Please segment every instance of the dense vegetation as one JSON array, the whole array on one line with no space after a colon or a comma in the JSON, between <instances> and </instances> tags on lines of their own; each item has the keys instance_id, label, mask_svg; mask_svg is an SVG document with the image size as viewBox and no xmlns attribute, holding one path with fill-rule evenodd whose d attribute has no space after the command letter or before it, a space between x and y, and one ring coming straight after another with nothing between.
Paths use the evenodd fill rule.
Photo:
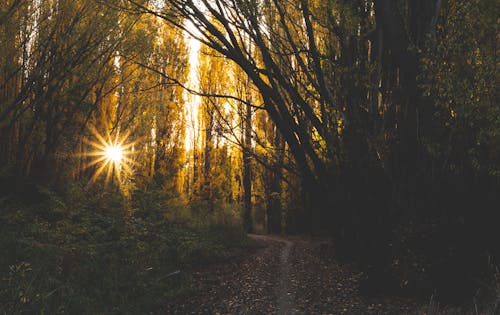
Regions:
<instances>
[{"instance_id":1,"label":"dense vegetation","mask_svg":"<svg viewBox=\"0 0 500 315\"><path fill-rule=\"evenodd\" d=\"M498 285L500 180L500 107L498 103L498 0L354 0L203 0L135 1L59 0L43 1L9 0L0 3L0 197L2 249L11 253L1 260L2 296L10 299L5 312L44 305L47 311L87 307L93 293L85 291L87 284L103 273L109 281L103 291L112 295L120 273L133 273L132 286L151 289L150 282L189 260L191 251L230 246L206 226L241 226L247 231L320 234L331 239L336 257L357 261L366 271L366 291L379 290L382 282L387 292L427 298L432 295L450 303L494 296ZM162 293L146 297L154 300L177 289L174 282L160 283ZM116 295L104 297L111 303L97 313L127 302L125 293L121 302ZM51 299L60 294L69 294L68 305L52 305ZM63 276L65 257L71 257L76 268ZM108 270L124 259L130 263L112 271ZM182 246L190 234L195 241ZM109 148L121 151L110 157ZM165 262L165 252L174 253Z\"/></svg>"},{"instance_id":2,"label":"dense vegetation","mask_svg":"<svg viewBox=\"0 0 500 315\"><path fill-rule=\"evenodd\" d=\"M120 212L121 202L105 196L96 198L87 193L78 196L78 200L65 200L54 192L41 187L25 186L22 200L15 198L3 199L0 204L3 210L0 219L0 250L3 254L0 258L0 280L0 314L60 314L64 313L79 314L145 314L157 311L170 300L187 298L193 289L189 284L192 269L202 265L238 259L242 251L250 249L250 244L241 227L217 225L195 227L175 224L162 220L150 220L109 214L113 209ZM74 187L72 198L78 190Z\"/></svg>"}]
</instances>

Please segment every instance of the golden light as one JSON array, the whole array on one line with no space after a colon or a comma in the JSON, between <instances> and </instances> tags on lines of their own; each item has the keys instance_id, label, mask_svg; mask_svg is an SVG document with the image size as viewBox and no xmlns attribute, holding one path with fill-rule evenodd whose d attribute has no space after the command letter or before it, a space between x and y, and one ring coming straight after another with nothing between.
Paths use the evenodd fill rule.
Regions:
<instances>
[{"instance_id":1,"label":"golden light","mask_svg":"<svg viewBox=\"0 0 500 315\"><path fill-rule=\"evenodd\" d=\"M123 155L123 151L121 147L113 145L111 145L107 147L105 153L108 159L115 163L120 164L122 160Z\"/></svg>"},{"instance_id":2,"label":"golden light","mask_svg":"<svg viewBox=\"0 0 500 315\"><path fill-rule=\"evenodd\" d=\"M89 127L90 130L97 140L86 141L90 146L89 152L82 155L92 157L91 161L83 168L87 169L91 167L95 167L95 171L88 184L94 183L98 179L101 174L105 174L105 180L107 184L111 180L114 180L119 185L123 185L122 176L132 174L132 167L137 163L129 157L133 154L132 150L134 143L127 142L128 134L120 136L119 132L116 132L113 138L109 133L105 136L101 135L94 127Z\"/></svg>"},{"instance_id":3,"label":"golden light","mask_svg":"<svg viewBox=\"0 0 500 315\"><path fill-rule=\"evenodd\" d=\"M199 115L201 103L201 97L198 95L189 94L186 90L184 96L187 105L184 108L185 112L185 116L187 119L186 123L184 144L187 153L194 149L194 145L197 141L195 140L199 135L200 126ZM189 66L189 70L186 84L191 89L196 91L200 90L200 83L198 74L200 63L200 57L201 43L187 33L185 33L185 39L186 43L189 48L189 55L188 60ZM185 26L191 33L199 35L199 33L191 21L187 21Z\"/></svg>"}]
</instances>

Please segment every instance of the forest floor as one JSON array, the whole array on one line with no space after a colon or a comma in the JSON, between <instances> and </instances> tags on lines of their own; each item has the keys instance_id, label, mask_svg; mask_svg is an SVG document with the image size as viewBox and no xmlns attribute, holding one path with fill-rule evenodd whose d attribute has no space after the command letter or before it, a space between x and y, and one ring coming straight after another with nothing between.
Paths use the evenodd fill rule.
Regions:
<instances>
[{"instance_id":1,"label":"forest floor","mask_svg":"<svg viewBox=\"0 0 500 315\"><path fill-rule=\"evenodd\" d=\"M192 270L191 289L189 296L166 302L161 313L170 314L343 314L416 314L420 308L415 301L393 297L365 297L359 291L359 282L362 274L352 266L340 263L321 253L321 245L320 241L298 237L287 237L264 235L249 235L256 243L255 249L248 254L238 259L210 265L196 267Z\"/></svg>"}]
</instances>

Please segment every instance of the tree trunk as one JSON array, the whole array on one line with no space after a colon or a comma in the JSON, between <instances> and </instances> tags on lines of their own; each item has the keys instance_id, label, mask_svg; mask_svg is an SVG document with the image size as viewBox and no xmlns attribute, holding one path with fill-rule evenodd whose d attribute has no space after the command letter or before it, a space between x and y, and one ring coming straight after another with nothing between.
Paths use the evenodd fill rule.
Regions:
<instances>
[{"instance_id":1,"label":"tree trunk","mask_svg":"<svg viewBox=\"0 0 500 315\"><path fill-rule=\"evenodd\" d=\"M277 234L281 233L282 227L282 214L281 193L282 189L281 185L282 169L285 153L285 144L277 129L275 133L274 145L276 149L276 160L273 168L274 168L270 175L270 184L267 205L267 229L269 233Z\"/></svg>"},{"instance_id":2,"label":"tree trunk","mask_svg":"<svg viewBox=\"0 0 500 315\"><path fill-rule=\"evenodd\" d=\"M212 194L212 190L211 185L212 185L211 172L211 166L213 142L213 113L208 104L205 109L207 113L205 131L204 164L204 177L203 181L202 194L203 198L207 203L209 209L212 213L214 210L214 202Z\"/></svg>"},{"instance_id":3,"label":"tree trunk","mask_svg":"<svg viewBox=\"0 0 500 315\"><path fill-rule=\"evenodd\" d=\"M244 227L246 232L251 232L253 228L252 215L252 204L251 199L252 191L251 178L252 174L251 157L251 137L252 127L251 123L252 115L252 110L250 106L251 105L247 105L244 126L244 139L243 162L243 180L244 198L243 221Z\"/></svg>"}]
</instances>

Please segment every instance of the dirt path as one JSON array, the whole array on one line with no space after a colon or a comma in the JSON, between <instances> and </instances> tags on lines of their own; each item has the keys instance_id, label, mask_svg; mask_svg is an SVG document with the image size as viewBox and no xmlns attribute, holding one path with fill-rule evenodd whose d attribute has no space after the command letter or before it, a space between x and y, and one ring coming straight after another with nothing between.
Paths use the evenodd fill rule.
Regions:
<instances>
[{"instance_id":1,"label":"dirt path","mask_svg":"<svg viewBox=\"0 0 500 315\"><path fill-rule=\"evenodd\" d=\"M166 314L406 314L413 313L417 306L411 301L393 298L366 298L359 293L358 284L361 274L352 267L340 264L331 258L322 257L319 242L302 238L256 235L250 235L261 247L238 262L229 262L203 267L194 272L191 285L192 297L181 301L169 301L161 313Z\"/></svg>"},{"instance_id":2,"label":"dirt path","mask_svg":"<svg viewBox=\"0 0 500 315\"><path fill-rule=\"evenodd\" d=\"M263 242L277 242L282 244L279 256L280 256L279 274L277 290L277 313L281 315L291 314L293 309L293 293L291 289L290 268L290 261L289 257L291 253L294 242L280 237L267 235L248 235L253 239Z\"/></svg>"}]
</instances>

